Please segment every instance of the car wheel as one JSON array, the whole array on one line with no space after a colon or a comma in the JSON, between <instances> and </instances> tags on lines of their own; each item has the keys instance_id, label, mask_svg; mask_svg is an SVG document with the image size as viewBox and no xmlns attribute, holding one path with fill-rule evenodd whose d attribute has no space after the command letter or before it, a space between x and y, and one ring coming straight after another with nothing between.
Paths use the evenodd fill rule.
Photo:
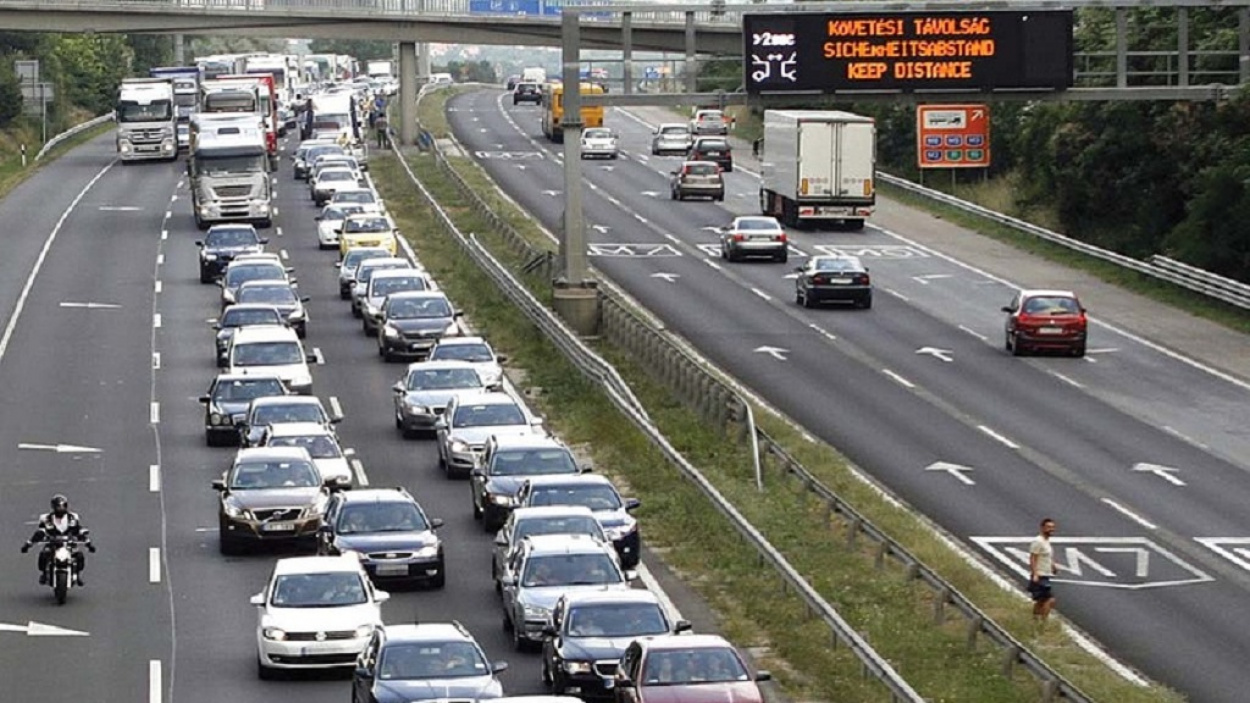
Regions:
<instances>
[{"instance_id":1,"label":"car wheel","mask_svg":"<svg viewBox=\"0 0 1250 703\"><path fill-rule=\"evenodd\" d=\"M379 351L381 355L384 362L389 363L393 361L395 357L393 353L388 348L384 347L380 347Z\"/></svg>"},{"instance_id":2,"label":"car wheel","mask_svg":"<svg viewBox=\"0 0 1250 703\"><path fill-rule=\"evenodd\" d=\"M872 309L872 297L868 296L859 302L859 307L862 309Z\"/></svg>"},{"instance_id":3,"label":"car wheel","mask_svg":"<svg viewBox=\"0 0 1250 703\"><path fill-rule=\"evenodd\" d=\"M788 251L784 251L775 257L774 256L774 260L780 263L786 263L788 260Z\"/></svg>"},{"instance_id":4,"label":"car wheel","mask_svg":"<svg viewBox=\"0 0 1250 703\"><path fill-rule=\"evenodd\" d=\"M362 315L361 322L362 332L367 336L373 336L371 328L367 320Z\"/></svg>"},{"instance_id":5,"label":"car wheel","mask_svg":"<svg viewBox=\"0 0 1250 703\"><path fill-rule=\"evenodd\" d=\"M350 289L346 289L340 288L340 300L350 300L351 296Z\"/></svg>"},{"instance_id":6,"label":"car wheel","mask_svg":"<svg viewBox=\"0 0 1250 703\"><path fill-rule=\"evenodd\" d=\"M810 309L816 307L815 301L811 298L810 294L805 291L801 294L803 307Z\"/></svg>"},{"instance_id":7,"label":"car wheel","mask_svg":"<svg viewBox=\"0 0 1250 703\"><path fill-rule=\"evenodd\" d=\"M509 617L508 617L506 609L505 609L502 616L502 627L505 632L513 632L513 625Z\"/></svg>"},{"instance_id":8,"label":"car wheel","mask_svg":"<svg viewBox=\"0 0 1250 703\"><path fill-rule=\"evenodd\" d=\"M234 540L227 537L224 534L219 537L219 552L224 556L239 556L243 551L238 543Z\"/></svg>"},{"instance_id":9,"label":"car wheel","mask_svg":"<svg viewBox=\"0 0 1250 703\"><path fill-rule=\"evenodd\" d=\"M524 652L528 650L529 646L522 634L522 628L513 626L512 631L512 643L513 649L517 652Z\"/></svg>"},{"instance_id":10,"label":"car wheel","mask_svg":"<svg viewBox=\"0 0 1250 703\"><path fill-rule=\"evenodd\" d=\"M1023 356L1025 351L1020 344L1018 339L1015 335L1011 335L1008 340L1011 352L1013 356Z\"/></svg>"},{"instance_id":11,"label":"car wheel","mask_svg":"<svg viewBox=\"0 0 1250 703\"><path fill-rule=\"evenodd\" d=\"M723 202L725 198L724 194L722 193L718 195L713 199L717 202Z\"/></svg>"},{"instance_id":12,"label":"car wheel","mask_svg":"<svg viewBox=\"0 0 1250 703\"><path fill-rule=\"evenodd\" d=\"M1086 352L1086 344L1083 342L1073 346L1071 351L1072 355L1077 358L1081 358L1085 356Z\"/></svg>"},{"instance_id":13,"label":"car wheel","mask_svg":"<svg viewBox=\"0 0 1250 703\"><path fill-rule=\"evenodd\" d=\"M200 270L199 280L201 284L207 284L212 282L212 278L211 274L203 269Z\"/></svg>"}]
</instances>

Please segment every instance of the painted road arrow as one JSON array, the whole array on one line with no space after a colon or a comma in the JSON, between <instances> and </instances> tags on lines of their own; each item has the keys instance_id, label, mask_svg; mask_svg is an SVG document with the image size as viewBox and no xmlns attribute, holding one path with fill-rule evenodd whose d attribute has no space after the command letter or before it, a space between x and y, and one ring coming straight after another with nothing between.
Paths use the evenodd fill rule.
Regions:
<instances>
[{"instance_id":1,"label":"painted road arrow","mask_svg":"<svg viewBox=\"0 0 1250 703\"><path fill-rule=\"evenodd\" d=\"M1177 468L1148 463L1137 463L1133 465L1132 470L1136 472L1140 472L1151 473L1163 479L1176 486L1186 486L1186 482L1173 475L1179 472Z\"/></svg>"},{"instance_id":2,"label":"painted road arrow","mask_svg":"<svg viewBox=\"0 0 1250 703\"><path fill-rule=\"evenodd\" d=\"M606 234L610 229L610 227L596 224L591 226L591 230L592 229L602 234Z\"/></svg>"},{"instance_id":3,"label":"painted road arrow","mask_svg":"<svg viewBox=\"0 0 1250 703\"><path fill-rule=\"evenodd\" d=\"M100 453L102 450L98 448L61 444L52 445L44 444L21 443L17 446L19 450L32 450L53 451L57 453Z\"/></svg>"},{"instance_id":4,"label":"painted road arrow","mask_svg":"<svg viewBox=\"0 0 1250 703\"><path fill-rule=\"evenodd\" d=\"M931 464L924 469L927 471L943 471L948 473L966 485L975 485L975 481L962 473L973 471L972 467L965 466L947 462L938 461Z\"/></svg>"},{"instance_id":5,"label":"painted road arrow","mask_svg":"<svg viewBox=\"0 0 1250 703\"><path fill-rule=\"evenodd\" d=\"M929 281L939 279L951 278L952 274L929 274L927 275L914 276L911 278L924 285L928 285Z\"/></svg>"},{"instance_id":6,"label":"painted road arrow","mask_svg":"<svg viewBox=\"0 0 1250 703\"><path fill-rule=\"evenodd\" d=\"M61 302L59 307L66 308L104 309L117 309L123 307L119 304L88 302Z\"/></svg>"},{"instance_id":7,"label":"painted road arrow","mask_svg":"<svg viewBox=\"0 0 1250 703\"><path fill-rule=\"evenodd\" d=\"M953 359L951 355L954 353L950 350L946 350L932 347L923 347L915 351L916 354L933 356L945 362L950 363Z\"/></svg>"},{"instance_id":8,"label":"painted road arrow","mask_svg":"<svg viewBox=\"0 0 1250 703\"><path fill-rule=\"evenodd\" d=\"M24 633L28 636L89 636L88 632L73 630L31 621L24 625L17 625L0 623L0 632L19 632Z\"/></svg>"},{"instance_id":9,"label":"painted road arrow","mask_svg":"<svg viewBox=\"0 0 1250 703\"><path fill-rule=\"evenodd\" d=\"M678 274L661 272L651 274L651 277L656 278L660 278L672 283L678 278L680 277Z\"/></svg>"},{"instance_id":10,"label":"painted road arrow","mask_svg":"<svg viewBox=\"0 0 1250 703\"><path fill-rule=\"evenodd\" d=\"M655 198L659 197L660 193L657 191L642 191L641 194L645 196Z\"/></svg>"},{"instance_id":11,"label":"painted road arrow","mask_svg":"<svg viewBox=\"0 0 1250 703\"><path fill-rule=\"evenodd\" d=\"M765 353L770 355L780 361L786 361L786 355L791 350L769 346L762 346L752 350L757 353Z\"/></svg>"}]
</instances>

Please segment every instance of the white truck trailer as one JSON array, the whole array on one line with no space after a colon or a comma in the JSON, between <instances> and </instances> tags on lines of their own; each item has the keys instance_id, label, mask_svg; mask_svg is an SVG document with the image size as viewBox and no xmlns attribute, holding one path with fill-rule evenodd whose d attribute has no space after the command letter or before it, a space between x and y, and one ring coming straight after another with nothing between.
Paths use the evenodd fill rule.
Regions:
<instances>
[{"instance_id":1,"label":"white truck trailer","mask_svg":"<svg viewBox=\"0 0 1250 703\"><path fill-rule=\"evenodd\" d=\"M202 230L217 222L251 222L262 228L272 225L272 197L265 129L255 114L201 113L192 116L190 130L191 144L187 166L195 224Z\"/></svg>"},{"instance_id":2,"label":"white truck trailer","mask_svg":"<svg viewBox=\"0 0 1250 703\"><path fill-rule=\"evenodd\" d=\"M117 152L124 164L137 160L175 160L178 155L177 130L177 111L175 106L173 82L167 78L126 78L121 82L115 107Z\"/></svg>"},{"instance_id":3,"label":"white truck trailer","mask_svg":"<svg viewBox=\"0 0 1250 703\"><path fill-rule=\"evenodd\" d=\"M874 118L836 111L767 110L764 114L764 134L760 152L761 184L759 194L761 213L776 217L785 224L793 226L839 221L851 229L862 229L866 218L872 215L875 204L875 173L876 131Z\"/></svg>"}]
</instances>

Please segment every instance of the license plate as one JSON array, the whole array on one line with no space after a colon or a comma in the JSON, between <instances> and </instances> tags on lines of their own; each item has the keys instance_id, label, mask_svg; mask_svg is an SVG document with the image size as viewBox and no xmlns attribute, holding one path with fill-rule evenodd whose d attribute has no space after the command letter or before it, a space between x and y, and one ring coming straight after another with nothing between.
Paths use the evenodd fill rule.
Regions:
<instances>
[{"instance_id":1,"label":"license plate","mask_svg":"<svg viewBox=\"0 0 1250 703\"><path fill-rule=\"evenodd\" d=\"M721 152L717 151L709 151L705 153L707 154L707 156L711 157L722 156Z\"/></svg>"},{"instance_id":2,"label":"license plate","mask_svg":"<svg viewBox=\"0 0 1250 703\"><path fill-rule=\"evenodd\" d=\"M285 532L294 531L295 527L294 522L274 522L272 523L265 523L262 527L263 530L267 532Z\"/></svg>"},{"instance_id":3,"label":"license plate","mask_svg":"<svg viewBox=\"0 0 1250 703\"><path fill-rule=\"evenodd\" d=\"M379 564L376 568L376 573L381 576L389 576L408 575L408 566L405 564Z\"/></svg>"},{"instance_id":4,"label":"license plate","mask_svg":"<svg viewBox=\"0 0 1250 703\"><path fill-rule=\"evenodd\" d=\"M773 239L772 235L751 235L751 240L756 241L770 241Z\"/></svg>"},{"instance_id":5,"label":"license plate","mask_svg":"<svg viewBox=\"0 0 1250 703\"><path fill-rule=\"evenodd\" d=\"M835 285L846 285L852 283L852 279L848 278L831 278L828 282Z\"/></svg>"},{"instance_id":6,"label":"license plate","mask_svg":"<svg viewBox=\"0 0 1250 703\"><path fill-rule=\"evenodd\" d=\"M1042 327L1038 329L1038 334L1053 335L1062 334L1064 330L1060 327Z\"/></svg>"}]
</instances>

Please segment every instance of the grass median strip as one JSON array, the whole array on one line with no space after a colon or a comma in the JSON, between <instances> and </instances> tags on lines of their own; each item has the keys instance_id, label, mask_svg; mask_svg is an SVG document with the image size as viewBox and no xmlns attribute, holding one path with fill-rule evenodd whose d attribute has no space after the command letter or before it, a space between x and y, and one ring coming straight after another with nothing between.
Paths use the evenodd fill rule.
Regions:
<instances>
[{"instance_id":1,"label":"grass median strip","mask_svg":"<svg viewBox=\"0 0 1250 703\"><path fill-rule=\"evenodd\" d=\"M383 157L375 167L379 185L424 262L477 324L526 374L521 386L542 389L535 400L566 441L588 445L596 463L645 501L640 516L649 542L673 569L684 575L721 613L725 632L745 647L763 648L763 666L773 669L795 699L875 701L889 699L883 687L863 678L858 662L844 649L830 649L830 635L755 557L717 513L602 396L572 369L440 232L392 159ZM962 619L951 615L941 627L934 623L931 596L925 587L907 581L897 568L876 569L872 553L848 545L817 503L771 474L764 495L754 492L748 453L702 421L628 358L600 349L622 372L670 440L719 487L806 577L927 699L959 701L1037 701L1039 685L1027 675L1001 676L1001 653L986 644L969 650ZM1111 701L1180 701L1179 696L1157 687L1141 688L1127 683L1056 632L1032 640L1027 603L1015 594L1006 594L933 536L930 526L890 504L854 477L833 449L809 441L783 421L759 411L760 424L822 480L955 585L981 607L1096 699ZM465 232L477 232L490 245L486 221L464 203L458 192L427 154L410 159L414 169ZM466 158L454 164L472 185L481 179L494 207L508 208L473 162ZM516 215L523 234L551 246L527 218ZM510 256L499 247L492 247L505 262Z\"/></svg>"}]
</instances>

